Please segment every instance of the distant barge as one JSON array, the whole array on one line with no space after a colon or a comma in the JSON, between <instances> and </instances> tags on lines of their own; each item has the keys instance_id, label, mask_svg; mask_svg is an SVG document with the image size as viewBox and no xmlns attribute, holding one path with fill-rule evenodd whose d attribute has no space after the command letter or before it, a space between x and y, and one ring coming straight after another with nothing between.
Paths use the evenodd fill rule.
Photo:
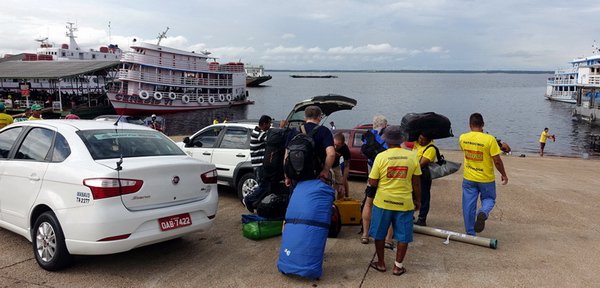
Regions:
<instances>
[{"instance_id":1,"label":"distant barge","mask_svg":"<svg viewBox=\"0 0 600 288\"><path fill-rule=\"evenodd\" d=\"M337 76L333 75L290 75L290 77L295 78L337 78Z\"/></svg>"}]
</instances>

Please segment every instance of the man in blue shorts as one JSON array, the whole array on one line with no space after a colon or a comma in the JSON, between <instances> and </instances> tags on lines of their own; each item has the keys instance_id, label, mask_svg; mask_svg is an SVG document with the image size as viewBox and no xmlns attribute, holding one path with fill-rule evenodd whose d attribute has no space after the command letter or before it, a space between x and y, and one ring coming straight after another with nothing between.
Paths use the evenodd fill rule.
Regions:
<instances>
[{"instance_id":1,"label":"man in blue shorts","mask_svg":"<svg viewBox=\"0 0 600 288\"><path fill-rule=\"evenodd\" d=\"M389 126L384 132L383 137L388 146L387 150L378 154L375 159L369 177L367 190L377 190L373 203L373 207L369 233L375 240L377 260L370 263L370 267L381 272L386 272L384 257L385 238L389 227L393 226L393 236L397 241L397 249L393 275L400 276L406 272L403 263L409 243L413 241L413 219L414 211L420 209L420 180L421 170L416 152L401 148L403 140L402 131L399 126Z\"/></svg>"}]
</instances>

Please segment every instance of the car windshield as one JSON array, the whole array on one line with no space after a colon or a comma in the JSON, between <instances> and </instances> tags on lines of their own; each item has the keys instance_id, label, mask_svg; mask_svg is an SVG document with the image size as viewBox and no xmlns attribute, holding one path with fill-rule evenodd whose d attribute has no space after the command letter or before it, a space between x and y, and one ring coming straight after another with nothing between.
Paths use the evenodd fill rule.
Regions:
<instances>
[{"instance_id":1,"label":"car windshield","mask_svg":"<svg viewBox=\"0 0 600 288\"><path fill-rule=\"evenodd\" d=\"M180 148L161 133L156 131L138 130L121 130L107 129L105 130L88 130L78 131L77 133L87 147L91 155L94 160L106 159L123 157L124 158L132 157L155 156L182 155L186 155Z\"/></svg>"}]
</instances>

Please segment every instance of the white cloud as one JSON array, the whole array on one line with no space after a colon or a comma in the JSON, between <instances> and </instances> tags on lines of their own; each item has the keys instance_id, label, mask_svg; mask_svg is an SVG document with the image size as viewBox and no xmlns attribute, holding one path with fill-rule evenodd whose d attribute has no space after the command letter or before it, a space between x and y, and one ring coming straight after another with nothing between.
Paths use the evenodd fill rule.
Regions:
<instances>
[{"instance_id":1,"label":"white cloud","mask_svg":"<svg viewBox=\"0 0 600 288\"><path fill-rule=\"evenodd\" d=\"M282 35L281 38L284 39L292 39L296 37L296 35L292 33L286 33Z\"/></svg>"}]
</instances>

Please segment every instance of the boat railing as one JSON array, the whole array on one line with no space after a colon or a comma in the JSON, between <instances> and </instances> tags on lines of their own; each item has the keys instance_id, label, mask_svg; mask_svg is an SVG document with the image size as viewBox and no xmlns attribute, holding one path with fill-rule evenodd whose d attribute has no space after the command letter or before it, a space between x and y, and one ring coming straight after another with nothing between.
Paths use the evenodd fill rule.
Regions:
<instances>
[{"instance_id":1,"label":"boat railing","mask_svg":"<svg viewBox=\"0 0 600 288\"><path fill-rule=\"evenodd\" d=\"M555 74L577 74L578 70L577 71L577 67L573 67L569 68L563 68L555 70Z\"/></svg>"},{"instance_id":2,"label":"boat railing","mask_svg":"<svg viewBox=\"0 0 600 288\"><path fill-rule=\"evenodd\" d=\"M589 75L588 78L589 84L592 85L600 85L600 75Z\"/></svg>"},{"instance_id":3,"label":"boat railing","mask_svg":"<svg viewBox=\"0 0 600 288\"><path fill-rule=\"evenodd\" d=\"M208 79L204 78L182 77L172 75L158 74L153 73L136 71L127 69L120 69L119 72L118 78L122 80L150 83L158 85L180 86L189 87L201 86L204 87L208 86L215 87L229 87L233 85L232 79Z\"/></svg>"},{"instance_id":4,"label":"boat railing","mask_svg":"<svg viewBox=\"0 0 600 288\"><path fill-rule=\"evenodd\" d=\"M161 57L149 55L145 55L136 53L128 53L123 56L122 61L136 63L144 65L155 66L167 69L172 69L190 71L205 71L209 70L208 62L204 61L201 59L193 59L189 60L166 58L168 57Z\"/></svg>"},{"instance_id":5,"label":"boat railing","mask_svg":"<svg viewBox=\"0 0 600 288\"><path fill-rule=\"evenodd\" d=\"M547 81L547 85L575 85L577 84L577 80L575 79L550 79L548 80Z\"/></svg>"}]
</instances>

